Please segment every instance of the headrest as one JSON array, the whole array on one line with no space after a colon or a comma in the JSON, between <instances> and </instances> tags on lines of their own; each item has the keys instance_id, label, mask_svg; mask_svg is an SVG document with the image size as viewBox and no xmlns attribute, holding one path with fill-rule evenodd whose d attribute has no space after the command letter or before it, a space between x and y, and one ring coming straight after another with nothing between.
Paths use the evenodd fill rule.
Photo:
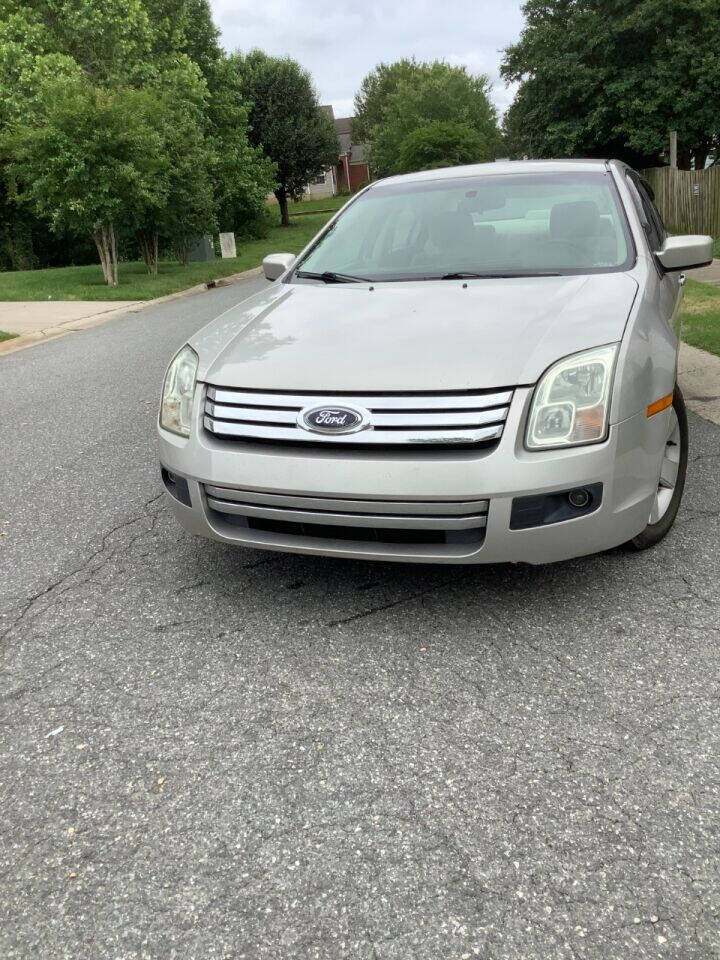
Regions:
<instances>
[{"instance_id":1,"label":"headrest","mask_svg":"<svg viewBox=\"0 0 720 960\"><path fill-rule=\"evenodd\" d=\"M550 234L553 239L570 240L596 237L600 232L600 216L597 204L593 201L578 201L558 204L552 207L550 219Z\"/></svg>"},{"instance_id":2,"label":"headrest","mask_svg":"<svg viewBox=\"0 0 720 960\"><path fill-rule=\"evenodd\" d=\"M440 248L451 249L456 249L461 246L473 244L475 240L475 228L471 214L467 211L444 211L435 215L431 222L431 231L433 240Z\"/></svg>"}]
</instances>

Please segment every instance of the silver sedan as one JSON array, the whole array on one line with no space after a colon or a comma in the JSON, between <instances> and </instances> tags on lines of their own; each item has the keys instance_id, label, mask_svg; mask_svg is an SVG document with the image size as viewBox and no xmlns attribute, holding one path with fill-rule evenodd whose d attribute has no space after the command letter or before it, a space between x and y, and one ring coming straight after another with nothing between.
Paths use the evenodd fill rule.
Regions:
<instances>
[{"instance_id":1,"label":"silver sedan","mask_svg":"<svg viewBox=\"0 0 720 960\"><path fill-rule=\"evenodd\" d=\"M192 533L233 544L267 549L382 560L455 563L552 562L621 545L648 548L666 536L678 512L687 468L688 430L684 402L676 381L683 270L712 260L710 237L668 237L647 184L629 167L616 161L541 161L491 164L422 172L377 182L352 199L298 257L282 253L265 259L265 274L274 283L215 319L179 350L166 374L158 426L162 476L177 518Z\"/></svg>"}]
</instances>

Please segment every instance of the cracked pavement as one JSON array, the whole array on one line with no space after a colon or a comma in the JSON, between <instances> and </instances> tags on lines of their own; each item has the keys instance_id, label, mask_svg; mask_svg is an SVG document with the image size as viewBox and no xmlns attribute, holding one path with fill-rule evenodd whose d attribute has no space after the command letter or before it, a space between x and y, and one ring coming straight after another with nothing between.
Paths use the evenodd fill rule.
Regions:
<instances>
[{"instance_id":1,"label":"cracked pavement","mask_svg":"<svg viewBox=\"0 0 720 960\"><path fill-rule=\"evenodd\" d=\"M157 306L1 359L0 480L0 712L0 957L13 958L192 958L418 960L593 958L703 960L720 955L720 428L691 414L692 449L685 503L673 534L655 550L638 556L618 551L550 567L437 568L335 561L249 551L191 539L173 522L162 497L154 449L154 422L164 365L189 332L264 282L258 280Z\"/></svg>"}]
</instances>

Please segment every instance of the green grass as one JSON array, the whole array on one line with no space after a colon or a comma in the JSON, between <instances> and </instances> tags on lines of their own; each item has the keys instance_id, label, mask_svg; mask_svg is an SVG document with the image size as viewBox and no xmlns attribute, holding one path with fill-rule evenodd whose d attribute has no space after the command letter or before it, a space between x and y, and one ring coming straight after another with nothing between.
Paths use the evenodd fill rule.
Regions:
<instances>
[{"instance_id":1,"label":"green grass","mask_svg":"<svg viewBox=\"0 0 720 960\"><path fill-rule=\"evenodd\" d=\"M15 338L17 334L7 332L0 330L0 342L1 342Z\"/></svg>"},{"instance_id":2,"label":"green grass","mask_svg":"<svg viewBox=\"0 0 720 960\"><path fill-rule=\"evenodd\" d=\"M685 289L685 296L681 316L683 327L683 340L689 344L720 356L720 287L688 279Z\"/></svg>"},{"instance_id":3,"label":"green grass","mask_svg":"<svg viewBox=\"0 0 720 960\"><path fill-rule=\"evenodd\" d=\"M332 213L311 213L310 215L293 218L289 227L272 226L265 237L258 240L237 240L238 256L233 259L191 264L185 267L176 262L160 262L157 277L149 277L143 262L124 262L119 265L118 287L110 288L104 284L101 268L95 265L0 273L0 301L78 300L91 301L124 300L147 300L179 291L192 286L259 266L266 254L278 252L298 253L328 220ZM291 212L308 207L320 201L307 201L291 206ZM341 198L330 198L329 202L339 208Z\"/></svg>"},{"instance_id":4,"label":"green grass","mask_svg":"<svg viewBox=\"0 0 720 960\"><path fill-rule=\"evenodd\" d=\"M315 199L304 199L296 203L289 203L289 213L291 217L296 214L306 214L313 212L337 211L349 201L349 196L332 197ZM270 210L277 210L277 206L273 206Z\"/></svg>"}]
</instances>

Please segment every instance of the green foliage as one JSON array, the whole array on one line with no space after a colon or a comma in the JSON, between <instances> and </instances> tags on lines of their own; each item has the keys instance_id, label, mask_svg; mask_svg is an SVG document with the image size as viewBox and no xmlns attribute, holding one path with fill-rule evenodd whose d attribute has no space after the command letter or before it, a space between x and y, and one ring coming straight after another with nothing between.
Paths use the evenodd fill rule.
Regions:
<instances>
[{"instance_id":1,"label":"green foliage","mask_svg":"<svg viewBox=\"0 0 720 960\"><path fill-rule=\"evenodd\" d=\"M218 43L219 32L213 23L209 0L147 0L146 6L152 30L152 53L156 63L165 64L180 54L196 64L204 77L210 82L217 66L222 60L222 52Z\"/></svg>"},{"instance_id":2,"label":"green foliage","mask_svg":"<svg viewBox=\"0 0 720 960\"><path fill-rule=\"evenodd\" d=\"M402 81L412 82L420 65L413 59L405 58L390 64L381 63L365 76L354 99L354 115L352 125L353 140L358 143L366 143L372 138L374 131L382 124L384 108L390 96L394 94Z\"/></svg>"},{"instance_id":3,"label":"green foliage","mask_svg":"<svg viewBox=\"0 0 720 960\"><path fill-rule=\"evenodd\" d=\"M382 176L399 172L404 168L400 158L403 143L417 128L440 123L462 125L475 132L483 144L482 154L490 160L494 157L500 142L496 111L489 99L490 83L485 75L472 76L464 67L451 66L441 61L426 63L404 60L392 65L381 64L365 78L355 101L357 116L354 136L360 136L369 144L370 163L377 174Z\"/></svg>"},{"instance_id":4,"label":"green foliage","mask_svg":"<svg viewBox=\"0 0 720 960\"><path fill-rule=\"evenodd\" d=\"M157 236L163 237L178 253L179 259L186 263L194 238L216 229L214 187L212 175L215 156L210 141L205 137L203 105L204 82L200 77L198 84L183 86L180 79L166 76L166 87L157 92L153 112L149 119L161 144L157 174L157 188L138 221L141 242L154 243L155 249L146 248L147 267L154 272L157 255Z\"/></svg>"},{"instance_id":5,"label":"green foliage","mask_svg":"<svg viewBox=\"0 0 720 960\"><path fill-rule=\"evenodd\" d=\"M98 0L25 0L20 7L15 0L0 0L0 20L10 19L19 42L28 41L28 46L37 54L60 54L73 60L91 80L97 83L108 84L139 82L152 73L152 28L143 0L115 0L111 3Z\"/></svg>"},{"instance_id":6,"label":"green foliage","mask_svg":"<svg viewBox=\"0 0 720 960\"><path fill-rule=\"evenodd\" d=\"M504 121L508 147L515 156L617 156L641 166L655 164L661 151L666 148L669 129L678 129L680 166L704 166L707 155L720 144L720 115L716 107L720 99L720 20L715 0L554 0L528 0L523 8L527 21L519 42L506 49L502 72L506 80L520 82L519 92Z\"/></svg>"},{"instance_id":7,"label":"green foliage","mask_svg":"<svg viewBox=\"0 0 720 960\"><path fill-rule=\"evenodd\" d=\"M241 80L241 92L252 105L250 113L250 139L275 164L277 185L275 192L280 205L283 222L287 223L287 200L301 195L305 184L338 161L339 143L331 119L321 110L309 74L290 58L275 58L256 50L244 57L236 53L232 60Z\"/></svg>"},{"instance_id":8,"label":"green foliage","mask_svg":"<svg viewBox=\"0 0 720 960\"><path fill-rule=\"evenodd\" d=\"M193 236L217 228L256 232L266 213L265 196L275 185L274 166L248 138L248 105L243 102L238 73L220 50L208 0L24 0L0 0L0 139L7 190L0 190L0 262L18 268L37 262L35 237L43 235L43 220L59 235L103 230L103 244L111 261L121 239L133 236L141 243L151 269L162 241L186 251Z\"/></svg>"},{"instance_id":9,"label":"green foliage","mask_svg":"<svg viewBox=\"0 0 720 960\"><path fill-rule=\"evenodd\" d=\"M233 230L239 234L254 235L262 234L267 213L266 198L276 187L275 165L264 153L260 146L251 144L249 137L249 118L250 108L243 100L242 79L233 58L225 58L215 66L210 83L212 90L207 107L208 133L213 149L213 173L219 229L223 231Z\"/></svg>"},{"instance_id":10,"label":"green foliage","mask_svg":"<svg viewBox=\"0 0 720 960\"><path fill-rule=\"evenodd\" d=\"M135 225L147 209L161 203L158 175L162 168L162 139L151 122L156 106L156 100L148 93L127 88L111 90L96 87L84 80L49 83L44 89L44 107L32 123L17 125L6 139L6 144L13 159L9 167L11 178L18 183L18 200L32 203L37 213L57 229L67 228L78 233L92 233L105 223Z\"/></svg>"},{"instance_id":11,"label":"green foliage","mask_svg":"<svg viewBox=\"0 0 720 960\"><path fill-rule=\"evenodd\" d=\"M493 159L491 147L478 132L467 124L452 122L435 121L417 128L407 135L400 144L397 166L398 172L407 172L474 163L486 162Z\"/></svg>"}]
</instances>

